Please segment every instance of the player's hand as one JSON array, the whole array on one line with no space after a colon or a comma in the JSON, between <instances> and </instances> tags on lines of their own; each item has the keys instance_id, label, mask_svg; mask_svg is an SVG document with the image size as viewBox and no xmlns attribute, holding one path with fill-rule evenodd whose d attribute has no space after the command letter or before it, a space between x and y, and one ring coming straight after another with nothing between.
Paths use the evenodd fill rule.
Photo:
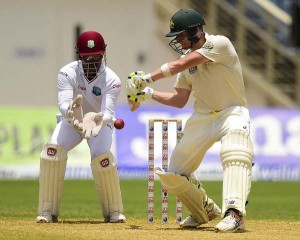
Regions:
<instances>
[{"instance_id":1,"label":"player's hand","mask_svg":"<svg viewBox=\"0 0 300 240\"><path fill-rule=\"evenodd\" d=\"M102 127L103 119L103 113L101 113L89 112L84 115L82 123L80 123L77 125L76 126L82 134L83 134L84 138L89 139L93 136L93 137L97 136L99 132Z\"/></svg>"},{"instance_id":2,"label":"player's hand","mask_svg":"<svg viewBox=\"0 0 300 240\"><path fill-rule=\"evenodd\" d=\"M67 111L67 118L68 122L72 124L74 126L80 124L78 123L82 123L83 117L82 104L83 98L81 94L79 94L71 101Z\"/></svg>"},{"instance_id":3,"label":"player's hand","mask_svg":"<svg viewBox=\"0 0 300 240\"><path fill-rule=\"evenodd\" d=\"M137 110L140 106L140 102L137 102L130 100L130 95L128 95L128 103L129 107L132 112Z\"/></svg>"},{"instance_id":4,"label":"player's hand","mask_svg":"<svg viewBox=\"0 0 300 240\"><path fill-rule=\"evenodd\" d=\"M131 110L132 111L133 111L137 110L141 103L148 99L152 99L152 96L154 91L153 89L149 87L145 87L141 92L139 92L135 95L128 95L128 103Z\"/></svg>"},{"instance_id":5,"label":"player's hand","mask_svg":"<svg viewBox=\"0 0 300 240\"><path fill-rule=\"evenodd\" d=\"M142 71L137 71L129 74L126 84L127 95L135 95L140 92L146 87L153 83L153 81L150 74L146 74Z\"/></svg>"}]
</instances>

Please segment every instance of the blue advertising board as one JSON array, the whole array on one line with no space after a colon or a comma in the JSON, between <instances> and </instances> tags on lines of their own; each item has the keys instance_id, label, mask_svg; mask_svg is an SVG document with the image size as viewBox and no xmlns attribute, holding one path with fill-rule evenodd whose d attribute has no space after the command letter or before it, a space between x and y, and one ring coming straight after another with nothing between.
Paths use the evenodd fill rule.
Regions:
<instances>
[{"instance_id":1,"label":"blue advertising board","mask_svg":"<svg viewBox=\"0 0 300 240\"><path fill-rule=\"evenodd\" d=\"M253 180L279 180L300 181L300 110L282 109L250 108L251 126L251 135L255 153L253 172ZM148 166L148 120L152 118L175 118L182 119L184 125L187 119L193 111L192 108L177 109L168 107L163 107L143 106L135 112L130 112L127 106L122 106L118 108L117 117L123 118L126 124L124 130L116 132L116 151L119 169L121 177L128 178L146 178ZM201 180L222 180L222 170L221 161L219 155L220 147L220 143L216 143L206 154L202 163L196 173ZM160 126L156 125L157 130L155 144L155 156L156 165L160 167L161 161L161 143ZM169 137L170 145L169 151L171 152L176 142L176 129L170 129Z\"/></svg>"}]
</instances>

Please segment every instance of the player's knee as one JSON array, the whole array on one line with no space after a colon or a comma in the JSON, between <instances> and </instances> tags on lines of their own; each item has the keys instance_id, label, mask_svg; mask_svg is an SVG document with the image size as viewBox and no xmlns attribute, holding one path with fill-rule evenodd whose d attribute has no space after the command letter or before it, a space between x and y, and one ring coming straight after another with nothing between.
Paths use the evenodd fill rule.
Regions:
<instances>
[{"instance_id":1,"label":"player's knee","mask_svg":"<svg viewBox=\"0 0 300 240\"><path fill-rule=\"evenodd\" d=\"M92 159L92 163L91 164L93 168L98 170L99 171L107 171L114 167L116 167L116 162L114 157L111 151L108 151Z\"/></svg>"},{"instance_id":2,"label":"player's knee","mask_svg":"<svg viewBox=\"0 0 300 240\"><path fill-rule=\"evenodd\" d=\"M43 146L43 149L41 153L41 159L52 161L67 160L67 153L63 147L59 145L55 144L47 143Z\"/></svg>"},{"instance_id":3,"label":"player's knee","mask_svg":"<svg viewBox=\"0 0 300 240\"><path fill-rule=\"evenodd\" d=\"M238 162L244 164L248 167L250 168L252 167L253 149L252 143L250 138L249 133L241 130L231 130L233 131L229 131L225 136L224 135L221 141L222 145L221 150L221 157L223 166L227 164L229 164L233 162Z\"/></svg>"}]
</instances>

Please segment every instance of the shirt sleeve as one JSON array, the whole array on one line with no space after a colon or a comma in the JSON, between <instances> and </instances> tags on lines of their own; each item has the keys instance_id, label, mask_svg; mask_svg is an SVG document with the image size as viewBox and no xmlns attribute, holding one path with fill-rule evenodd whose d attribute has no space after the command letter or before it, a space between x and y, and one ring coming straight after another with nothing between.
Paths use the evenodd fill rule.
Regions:
<instances>
[{"instance_id":1,"label":"shirt sleeve","mask_svg":"<svg viewBox=\"0 0 300 240\"><path fill-rule=\"evenodd\" d=\"M58 99L58 104L60 112L64 118L65 117L66 117L69 105L73 98L73 87L69 80L69 76L64 72L59 72L57 78Z\"/></svg>"},{"instance_id":2,"label":"shirt sleeve","mask_svg":"<svg viewBox=\"0 0 300 240\"><path fill-rule=\"evenodd\" d=\"M207 58L216 63L223 63L230 62L230 60L234 60L233 59L236 54L231 42L230 41L227 37L218 35L213 37L209 38L201 48L197 50L198 52Z\"/></svg>"},{"instance_id":3,"label":"shirt sleeve","mask_svg":"<svg viewBox=\"0 0 300 240\"><path fill-rule=\"evenodd\" d=\"M121 90L121 82L119 78L116 78L109 91L105 93L103 97L102 102L101 110L104 115L103 118L103 124L105 125L114 123L113 122L113 120L118 97L119 97Z\"/></svg>"}]
</instances>

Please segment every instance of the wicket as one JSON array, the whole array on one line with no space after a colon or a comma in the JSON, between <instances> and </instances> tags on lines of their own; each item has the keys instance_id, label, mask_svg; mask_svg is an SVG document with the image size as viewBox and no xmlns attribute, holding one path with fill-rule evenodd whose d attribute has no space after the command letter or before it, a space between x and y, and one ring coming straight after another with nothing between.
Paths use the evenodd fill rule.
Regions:
<instances>
[{"instance_id":1,"label":"wicket","mask_svg":"<svg viewBox=\"0 0 300 240\"><path fill-rule=\"evenodd\" d=\"M176 135L177 144L182 136L182 120L178 119L149 119L148 140L148 223L154 223L154 157L154 123L157 122L162 123L162 167L166 172L168 169L168 151L169 147L168 138L168 132L169 122L175 122L177 130ZM161 190L162 210L162 223L168 223L168 194L166 189L163 185ZM176 198L176 222L179 223L182 219L182 204L180 200Z\"/></svg>"}]
</instances>

